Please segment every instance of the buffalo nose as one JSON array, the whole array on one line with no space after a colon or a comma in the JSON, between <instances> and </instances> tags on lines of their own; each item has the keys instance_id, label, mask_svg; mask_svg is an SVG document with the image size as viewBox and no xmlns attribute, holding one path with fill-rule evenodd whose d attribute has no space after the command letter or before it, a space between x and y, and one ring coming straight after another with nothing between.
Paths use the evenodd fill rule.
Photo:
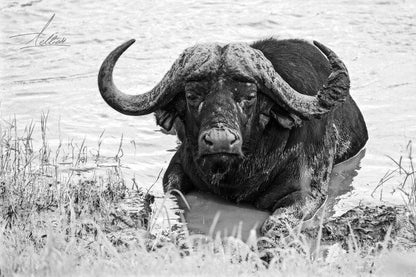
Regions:
<instances>
[{"instance_id":1,"label":"buffalo nose","mask_svg":"<svg viewBox=\"0 0 416 277\"><path fill-rule=\"evenodd\" d=\"M214 128L201 133L199 145L200 145L200 150L205 153L220 153L241 154L241 141L238 135L226 128Z\"/></svg>"}]
</instances>

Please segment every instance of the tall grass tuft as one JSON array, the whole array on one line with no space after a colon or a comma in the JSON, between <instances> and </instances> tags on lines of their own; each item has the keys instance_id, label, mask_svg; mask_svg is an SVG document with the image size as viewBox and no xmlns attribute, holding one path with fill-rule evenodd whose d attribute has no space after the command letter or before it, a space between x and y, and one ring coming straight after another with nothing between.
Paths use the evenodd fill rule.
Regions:
<instances>
[{"instance_id":1,"label":"tall grass tuft","mask_svg":"<svg viewBox=\"0 0 416 277\"><path fill-rule=\"evenodd\" d=\"M20 130L15 120L0 123L0 276L185 276L246 276L324 276L345 275L349 276L416 275L416 252L384 247L382 251L360 248L351 236L351 249L344 249L338 244L328 246L320 245L320 234L312 242L295 230L289 238L279 241L268 238L257 238L254 230L245 243L238 237L223 238L214 233L209 236L189 234L185 225L171 224L172 229L157 233L154 228L156 217L165 213L167 208L162 205L155 209L152 205L154 198L146 191L142 191L133 179L131 189L121 175L120 161L123 155L122 140L116 152L113 165L106 167L100 164L103 132L99 137L97 150L89 152L85 141L78 143L61 141L53 149L48 141L47 130L48 115L42 115L40 126L31 123ZM415 214L415 172L413 166L404 168L399 158L400 169L397 173L403 173L405 184L401 189L408 198L406 205L409 212ZM410 144L410 154L406 157L413 161Z\"/></svg>"}]
</instances>

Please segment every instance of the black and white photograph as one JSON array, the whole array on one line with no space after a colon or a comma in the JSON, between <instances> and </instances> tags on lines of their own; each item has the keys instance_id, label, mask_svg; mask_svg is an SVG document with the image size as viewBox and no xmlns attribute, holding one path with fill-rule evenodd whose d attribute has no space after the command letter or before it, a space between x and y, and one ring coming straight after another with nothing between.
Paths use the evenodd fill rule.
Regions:
<instances>
[{"instance_id":1,"label":"black and white photograph","mask_svg":"<svg viewBox=\"0 0 416 277\"><path fill-rule=\"evenodd\" d=\"M412 0L200 0L102 0L3 0L0 7L0 277L21 276L416 276L416 2Z\"/></svg>"}]
</instances>

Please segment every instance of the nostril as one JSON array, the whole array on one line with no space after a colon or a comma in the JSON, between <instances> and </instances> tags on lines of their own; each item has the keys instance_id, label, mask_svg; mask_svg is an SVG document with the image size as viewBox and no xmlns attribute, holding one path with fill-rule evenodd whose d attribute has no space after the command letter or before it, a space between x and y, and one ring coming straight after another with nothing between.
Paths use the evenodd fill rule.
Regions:
<instances>
[{"instance_id":1,"label":"nostril","mask_svg":"<svg viewBox=\"0 0 416 277\"><path fill-rule=\"evenodd\" d=\"M236 144L235 143L239 140L237 135L233 134L231 134L230 145Z\"/></svg>"},{"instance_id":2,"label":"nostril","mask_svg":"<svg viewBox=\"0 0 416 277\"><path fill-rule=\"evenodd\" d=\"M203 135L203 139L204 143L208 145L209 146L213 146L213 142L207 139L207 138L206 134L204 137Z\"/></svg>"}]
</instances>

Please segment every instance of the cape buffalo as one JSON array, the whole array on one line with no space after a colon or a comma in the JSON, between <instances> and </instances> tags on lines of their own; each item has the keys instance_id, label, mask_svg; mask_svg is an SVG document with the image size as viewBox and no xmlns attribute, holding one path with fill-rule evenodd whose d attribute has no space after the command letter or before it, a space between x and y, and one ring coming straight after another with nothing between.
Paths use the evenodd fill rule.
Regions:
<instances>
[{"instance_id":1,"label":"cape buffalo","mask_svg":"<svg viewBox=\"0 0 416 277\"><path fill-rule=\"evenodd\" d=\"M168 131L174 128L181 142L166 171L163 182L165 192L174 189L186 193L192 190L208 191L235 202L251 203L258 208L272 211L273 215L263 224L262 233L280 230L287 232L286 226L293 227L303 220L312 217L325 200L327 195L329 176L334 165L353 156L363 148L368 138L366 126L360 110L349 94L350 81L346 67L333 51L316 41L267 39L250 44L241 43L219 44L198 44L185 50L158 84L146 94L128 95L117 89L113 82L112 74L115 63L123 52L133 44L134 40L127 41L110 53L101 66L98 77L99 89L104 100L114 109L124 114L137 116L155 112L157 124Z\"/></svg>"}]
</instances>

